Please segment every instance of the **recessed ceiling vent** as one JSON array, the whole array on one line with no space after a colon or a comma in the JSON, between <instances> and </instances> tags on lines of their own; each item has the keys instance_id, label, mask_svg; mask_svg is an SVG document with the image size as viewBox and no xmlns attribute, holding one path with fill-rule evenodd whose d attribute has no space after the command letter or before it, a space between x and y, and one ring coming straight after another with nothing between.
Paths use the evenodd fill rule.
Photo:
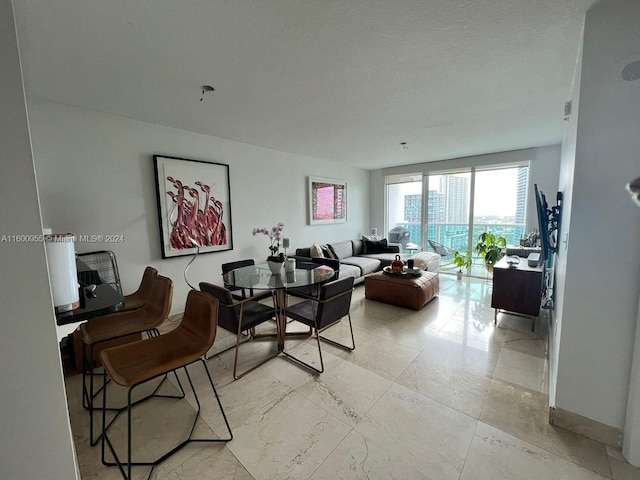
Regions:
<instances>
[{"instance_id":1,"label":"recessed ceiling vent","mask_svg":"<svg viewBox=\"0 0 640 480\"><path fill-rule=\"evenodd\" d=\"M626 65L622 71L622 78L627 81L634 81L640 79L640 61L636 61L630 63Z\"/></svg>"}]
</instances>

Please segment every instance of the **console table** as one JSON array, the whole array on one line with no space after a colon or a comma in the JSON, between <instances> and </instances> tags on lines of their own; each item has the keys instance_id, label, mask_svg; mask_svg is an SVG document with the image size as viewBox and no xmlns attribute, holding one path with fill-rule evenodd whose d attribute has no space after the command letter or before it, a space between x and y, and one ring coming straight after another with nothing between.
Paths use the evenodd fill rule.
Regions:
<instances>
[{"instance_id":1,"label":"console table","mask_svg":"<svg viewBox=\"0 0 640 480\"><path fill-rule=\"evenodd\" d=\"M528 266L526 258L520 258L520 263L511 267L507 262L507 257L504 257L493 266L493 286L491 306L494 310L494 322L497 326L497 311L502 310L525 316L533 316L531 330L534 331L535 320L539 315L541 304L544 273L544 262L535 267Z\"/></svg>"}]
</instances>

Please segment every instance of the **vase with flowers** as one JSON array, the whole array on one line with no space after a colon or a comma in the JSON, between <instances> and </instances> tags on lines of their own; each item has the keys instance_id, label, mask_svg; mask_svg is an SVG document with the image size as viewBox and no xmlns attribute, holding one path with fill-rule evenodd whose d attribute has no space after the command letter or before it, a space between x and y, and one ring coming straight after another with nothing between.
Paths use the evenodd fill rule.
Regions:
<instances>
[{"instance_id":1,"label":"vase with flowers","mask_svg":"<svg viewBox=\"0 0 640 480\"><path fill-rule=\"evenodd\" d=\"M281 273L284 265L285 259L284 253L280 252L281 242L283 238L282 232L284 227L284 223L280 222L275 227L269 228L266 227L262 228L254 228L252 232L254 236L258 234L265 234L270 240L270 244L269 249L271 254L267 258L267 262L272 273L276 274Z\"/></svg>"}]
</instances>

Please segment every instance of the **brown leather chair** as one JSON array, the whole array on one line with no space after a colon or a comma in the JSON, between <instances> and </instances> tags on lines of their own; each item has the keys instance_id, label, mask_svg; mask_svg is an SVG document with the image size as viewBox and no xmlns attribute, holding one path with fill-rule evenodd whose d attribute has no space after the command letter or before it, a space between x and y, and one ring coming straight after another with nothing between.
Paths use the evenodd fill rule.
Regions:
<instances>
[{"instance_id":1,"label":"brown leather chair","mask_svg":"<svg viewBox=\"0 0 640 480\"><path fill-rule=\"evenodd\" d=\"M158 271L154 268L148 265L145 269L139 288L135 292L124 297L124 306L118 310L121 311L125 311L138 309L143 307L152 294L154 281L158 275Z\"/></svg>"},{"instance_id":2,"label":"brown leather chair","mask_svg":"<svg viewBox=\"0 0 640 480\"><path fill-rule=\"evenodd\" d=\"M193 442L226 442L232 440L233 436L223 408L203 357L213 344L216 336L218 313L218 300L206 293L192 290L188 295L184 313L181 323L177 328L163 335L116 347L103 350L99 355L105 369L105 373L117 384L128 389L127 416L127 458L124 464L119 458L108 435L108 429L110 425L106 423L106 390L103 398L102 463L109 466L118 466L126 479L131 479L131 467L135 465L144 465L151 466L150 477L154 467L187 444ZM175 371L183 368L197 403L197 412L187 438L169 451L154 461L136 462L132 460L131 429L132 392L138 385ZM200 414L200 399L186 367L200 361L203 366L229 433L229 438L191 439ZM108 446L116 462L107 462L105 458L105 444Z\"/></svg>"},{"instance_id":3,"label":"brown leather chair","mask_svg":"<svg viewBox=\"0 0 640 480\"><path fill-rule=\"evenodd\" d=\"M199 286L201 291L208 293L218 299L220 304L219 308L218 325L228 331L236 335L236 344L218 353L219 354L230 349L235 348L234 368L233 373L234 379L238 379L279 354L277 353L271 355L242 373L238 375L237 368L239 348L242 343L260 337L255 332L255 327L276 317L274 307L258 303L254 297L239 301L234 301L230 292L227 288L204 282L200 282ZM265 336L275 336L269 334Z\"/></svg>"},{"instance_id":4,"label":"brown leather chair","mask_svg":"<svg viewBox=\"0 0 640 480\"><path fill-rule=\"evenodd\" d=\"M137 291L124 297L124 305L117 312L140 309L150 297L153 289L153 283L159 273L154 267L146 266L141 283ZM82 335L79 327L73 334L73 343L75 363L77 372L83 372L83 359L82 350L83 348ZM111 341L108 345L102 347L107 348L130 342L139 340L142 338L140 334L132 334L131 336ZM92 361L97 364L99 361L96 351L96 356Z\"/></svg>"},{"instance_id":5,"label":"brown leather chair","mask_svg":"<svg viewBox=\"0 0 640 480\"><path fill-rule=\"evenodd\" d=\"M318 369L285 351L287 357L318 373L322 373L324 369L320 340L324 341L338 347L351 351L355 349L355 344L350 314L350 307L354 282L354 277L348 277L323 284L317 297L311 297L304 301L288 307L286 312L287 317L307 325L315 331L320 360L321 369ZM321 331L333 325L346 316L348 317L352 342L352 346L344 345L319 335Z\"/></svg>"},{"instance_id":6,"label":"brown leather chair","mask_svg":"<svg viewBox=\"0 0 640 480\"><path fill-rule=\"evenodd\" d=\"M140 309L114 313L92 319L80 325L83 347L83 406L89 411L90 419L90 439L91 445L95 445L99 438L94 439L93 424L94 398L100 391L104 390L106 385L102 385L98 391L94 391L94 375L93 370L95 366L94 359L98 353L98 348L104 348L107 342L145 332L150 336L156 336L160 334L156 328L168 318L172 304L173 290L173 283L171 279L158 275L154 281L151 295L145 305ZM91 382L87 391L86 379L88 375Z\"/></svg>"}]
</instances>

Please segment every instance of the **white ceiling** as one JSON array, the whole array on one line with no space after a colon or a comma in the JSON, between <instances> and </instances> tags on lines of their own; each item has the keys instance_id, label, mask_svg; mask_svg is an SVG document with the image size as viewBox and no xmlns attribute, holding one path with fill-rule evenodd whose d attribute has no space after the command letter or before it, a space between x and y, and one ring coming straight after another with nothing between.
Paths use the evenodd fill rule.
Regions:
<instances>
[{"instance_id":1,"label":"white ceiling","mask_svg":"<svg viewBox=\"0 0 640 480\"><path fill-rule=\"evenodd\" d=\"M367 169L559 143L564 133L563 106L569 96L585 11L595 0L97 0L14 0L15 10L27 95L312 157L338 161ZM216 87L200 101L203 83ZM409 149L399 147L404 140Z\"/></svg>"}]
</instances>

